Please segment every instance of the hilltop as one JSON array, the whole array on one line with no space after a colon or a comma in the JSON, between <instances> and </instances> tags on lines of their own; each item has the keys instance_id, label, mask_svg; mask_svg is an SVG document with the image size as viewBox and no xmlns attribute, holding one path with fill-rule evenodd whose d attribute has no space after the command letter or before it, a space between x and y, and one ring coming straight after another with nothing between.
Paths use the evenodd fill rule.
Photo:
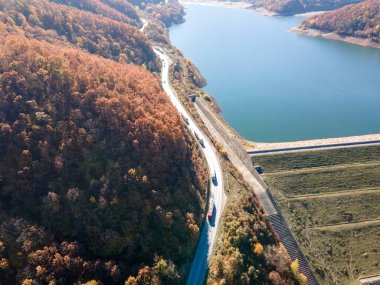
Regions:
<instances>
[{"instance_id":1,"label":"hilltop","mask_svg":"<svg viewBox=\"0 0 380 285\"><path fill-rule=\"evenodd\" d=\"M311 17L304 21L299 27L304 31L313 30L317 30L323 33L333 33L343 37L351 37L369 41L376 44L380 44L380 2L377 0L368 0L361 3L350 5L337 10L325 13Z\"/></svg>"}]
</instances>

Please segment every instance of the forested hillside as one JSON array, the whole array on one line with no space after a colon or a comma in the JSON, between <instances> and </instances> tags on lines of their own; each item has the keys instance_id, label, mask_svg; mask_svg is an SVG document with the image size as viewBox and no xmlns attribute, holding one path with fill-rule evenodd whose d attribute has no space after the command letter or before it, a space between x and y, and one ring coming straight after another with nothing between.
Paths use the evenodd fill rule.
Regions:
<instances>
[{"instance_id":1,"label":"forested hillside","mask_svg":"<svg viewBox=\"0 0 380 285\"><path fill-rule=\"evenodd\" d=\"M118 21L137 26L141 25L139 17L136 11L130 3L126 1L122 0L67 0L50 0L53 2L70 6L75 7L79 9L91 12L95 14L104 16L112 19Z\"/></svg>"},{"instance_id":2,"label":"forested hillside","mask_svg":"<svg viewBox=\"0 0 380 285\"><path fill-rule=\"evenodd\" d=\"M166 27L170 27L173 24L179 24L184 22L184 16L185 14L183 6L178 2L176 1L169 1L169 2L165 4L159 3L161 4L153 5L151 4L147 5L146 10L151 16L160 22L164 23Z\"/></svg>"},{"instance_id":3,"label":"forested hillside","mask_svg":"<svg viewBox=\"0 0 380 285\"><path fill-rule=\"evenodd\" d=\"M362 0L253 0L252 3L254 8L263 8L269 11L282 15L291 15L308 12L315 11L323 11L336 9L352 3L356 3Z\"/></svg>"},{"instance_id":4,"label":"forested hillside","mask_svg":"<svg viewBox=\"0 0 380 285\"><path fill-rule=\"evenodd\" d=\"M306 29L316 29L325 32L332 32L344 36L349 36L366 39L369 39L377 43L380 42L380 0L368 0L361 3L344 7L338 10L311 17L306 20L301 24L301 28Z\"/></svg>"},{"instance_id":5,"label":"forested hillside","mask_svg":"<svg viewBox=\"0 0 380 285\"><path fill-rule=\"evenodd\" d=\"M151 68L155 67L155 57L147 39L136 27L85 11L80 10L50 2L46 0L0 0L0 21L5 23L8 31L26 36L26 37L41 40L45 40L55 44L64 45L70 44L94 54L98 54L104 57L113 59L118 61L131 62L137 64L144 64ZM58 0L61 2L69 2L65 0Z\"/></svg>"},{"instance_id":6,"label":"forested hillside","mask_svg":"<svg viewBox=\"0 0 380 285\"><path fill-rule=\"evenodd\" d=\"M169 258L176 263L182 263L191 253L196 241L204 192L200 190L203 184L200 158L192 146L179 117L160 88L157 80L141 68L120 64L78 51L27 40L20 37L9 37L0 44L0 160L0 191L1 211L0 240L4 248L0 256L6 260L8 270L3 280L21 280L29 278L47 282L54 279L64 278L66 284L91 276L116 284L134 272L140 264L153 264L154 259ZM69 260L60 265L54 252ZM173 270L171 278L180 276Z\"/></svg>"},{"instance_id":7,"label":"forested hillside","mask_svg":"<svg viewBox=\"0 0 380 285\"><path fill-rule=\"evenodd\" d=\"M141 22L134 7L124 0L50 0L0 0L0 148L0 284L125 284L183 284L196 243L203 214L207 175L200 151L183 125L181 119L160 87L158 79L145 68L156 69L156 61L149 39L138 30Z\"/></svg>"},{"instance_id":8,"label":"forested hillside","mask_svg":"<svg viewBox=\"0 0 380 285\"><path fill-rule=\"evenodd\" d=\"M286 16L291 15L299 14L308 12L333 10L344 6L349 4L356 3L363 0L245 0L245 2L251 3L253 8L263 9L270 12L277 14Z\"/></svg>"}]
</instances>

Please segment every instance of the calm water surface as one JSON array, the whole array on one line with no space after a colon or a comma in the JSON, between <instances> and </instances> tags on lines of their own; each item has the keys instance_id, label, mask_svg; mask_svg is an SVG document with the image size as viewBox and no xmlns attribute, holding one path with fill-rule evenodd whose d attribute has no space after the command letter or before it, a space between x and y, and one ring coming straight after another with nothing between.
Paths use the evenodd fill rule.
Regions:
<instances>
[{"instance_id":1,"label":"calm water surface","mask_svg":"<svg viewBox=\"0 0 380 285\"><path fill-rule=\"evenodd\" d=\"M222 108L224 117L241 135L250 140L270 142L345 136L375 133L380 133L380 50L357 46L341 42L301 36L287 31L302 21L302 17L266 17L248 10L192 5L186 5L186 23L171 28L170 35L172 42L189 58L196 64L209 83L205 90L215 97Z\"/></svg>"}]
</instances>

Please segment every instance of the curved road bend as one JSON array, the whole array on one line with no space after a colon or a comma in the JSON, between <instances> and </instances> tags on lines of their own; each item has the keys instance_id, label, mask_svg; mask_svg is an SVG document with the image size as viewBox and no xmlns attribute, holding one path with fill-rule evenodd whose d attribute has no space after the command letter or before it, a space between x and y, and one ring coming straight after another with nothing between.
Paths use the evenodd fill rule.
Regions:
<instances>
[{"instance_id":1,"label":"curved road bend","mask_svg":"<svg viewBox=\"0 0 380 285\"><path fill-rule=\"evenodd\" d=\"M188 124L186 124L194 138L195 136L194 131L204 140L204 147L201 148L206 159L208 166L211 175L216 174L217 184L211 183L210 195L213 199L215 204L214 216L211 226L208 220L204 221L199 237L197 249L192 263L187 282L186 285L196 285L203 284L208 267L208 263L213 246L215 242L218 225L224 204L223 179L222 170L217 157L215 149L211 145L184 107L180 102L169 82L169 68L171 61L169 57L159 48L155 47L154 51L159 57L162 63L162 77L161 77L163 89L167 94L178 112L188 119Z\"/></svg>"}]
</instances>

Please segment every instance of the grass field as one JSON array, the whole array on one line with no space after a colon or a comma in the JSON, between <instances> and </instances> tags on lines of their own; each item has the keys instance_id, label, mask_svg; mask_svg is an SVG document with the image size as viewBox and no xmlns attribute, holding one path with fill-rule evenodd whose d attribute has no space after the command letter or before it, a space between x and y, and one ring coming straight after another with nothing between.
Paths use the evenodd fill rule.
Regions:
<instances>
[{"instance_id":1,"label":"grass field","mask_svg":"<svg viewBox=\"0 0 380 285\"><path fill-rule=\"evenodd\" d=\"M325 277L323 284L355 284L353 281L359 276L367 276L373 274L379 273L379 268L380 252L379 243L380 225L344 229L340 228L327 230L309 230L308 234L308 238L312 241L309 246L311 258L311 262L316 272Z\"/></svg>"},{"instance_id":2,"label":"grass field","mask_svg":"<svg viewBox=\"0 0 380 285\"><path fill-rule=\"evenodd\" d=\"M343 169L336 169L330 170L325 168L319 171L304 172L292 174L277 174L273 175L266 173L265 178L272 186L289 195L310 194L350 190L363 188L380 187L380 164L378 165L374 165L355 167L351 167Z\"/></svg>"},{"instance_id":3,"label":"grass field","mask_svg":"<svg viewBox=\"0 0 380 285\"><path fill-rule=\"evenodd\" d=\"M371 192L368 194L360 194L360 191L347 195L340 196L335 197L331 195L320 198L315 197L304 199L290 199L290 206L289 210L293 212L297 215L302 215L307 217L311 221L313 226L318 226L362 221L376 219L380 217L380 192ZM334 212L330 210L334 208Z\"/></svg>"},{"instance_id":4,"label":"grass field","mask_svg":"<svg viewBox=\"0 0 380 285\"><path fill-rule=\"evenodd\" d=\"M312 265L322 285L348 285L359 284L358 277L380 273L380 146L371 146L342 149L314 151L268 155L254 157L255 164L259 164L263 167L265 172L264 177L290 226L297 237Z\"/></svg>"},{"instance_id":5,"label":"grass field","mask_svg":"<svg viewBox=\"0 0 380 285\"><path fill-rule=\"evenodd\" d=\"M337 165L341 164L362 163L366 163L375 161L380 162L380 146L366 146L368 147L345 148L330 150L323 150L303 152L297 152L285 154L265 155L255 157L255 160L264 167L267 172L276 172L282 170L286 170L317 167Z\"/></svg>"}]
</instances>

